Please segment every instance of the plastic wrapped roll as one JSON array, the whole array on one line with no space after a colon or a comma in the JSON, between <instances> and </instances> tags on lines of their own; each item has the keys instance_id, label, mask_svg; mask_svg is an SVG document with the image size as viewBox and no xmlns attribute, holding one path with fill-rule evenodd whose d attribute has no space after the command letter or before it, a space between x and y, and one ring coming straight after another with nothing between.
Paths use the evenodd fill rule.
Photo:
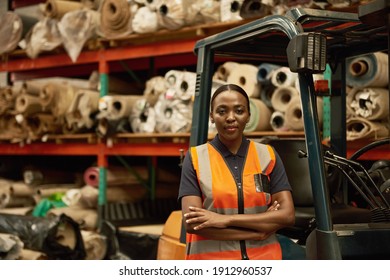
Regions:
<instances>
[{"instance_id":1,"label":"plastic wrapped roll","mask_svg":"<svg viewBox=\"0 0 390 280\"><path fill-rule=\"evenodd\" d=\"M193 99L195 93L196 73L194 72L171 70L166 73L164 78L165 78L167 85L166 98L175 98L179 99L183 101L189 101Z\"/></svg>"},{"instance_id":2,"label":"plastic wrapped roll","mask_svg":"<svg viewBox=\"0 0 390 280\"><path fill-rule=\"evenodd\" d=\"M135 103L138 99L142 98L142 96L134 95L107 95L100 98L99 103L99 109L100 113L99 114L110 120L118 120L122 118L126 118L130 115Z\"/></svg>"},{"instance_id":3,"label":"plastic wrapped roll","mask_svg":"<svg viewBox=\"0 0 390 280\"><path fill-rule=\"evenodd\" d=\"M187 11L189 3L189 0L161 0L158 8L157 15L159 26L166 29L171 30L176 30L182 28L186 23Z\"/></svg>"},{"instance_id":4,"label":"plastic wrapped roll","mask_svg":"<svg viewBox=\"0 0 390 280\"><path fill-rule=\"evenodd\" d=\"M132 112L129 118L129 122L131 126L133 132L138 133L150 133L155 131L156 119L156 114L154 108L150 106L143 97L135 102Z\"/></svg>"},{"instance_id":5,"label":"plastic wrapped roll","mask_svg":"<svg viewBox=\"0 0 390 280\"><path fill-rule=\"evenodd\" d=\"M66 13L61 19L58 24L59 31L63 39L63 45L72 62L76 62L79 55L86 42L90 39L96 36L97 30L100 26L100 14L96 11L89 9L84 9L82 10L77 10Z\"/></svg>"},{"instance_id":6,"label":"plastic wrapped roll","mask_svg":"<svg viewBox=\"0 0 390 280\"><path fill-rule=\"evenodd\" d=\"M23 23L19 15L13 12L7 11L9 12L0 12L0 34L7 34L7 36L0 36L0 54L7 53L13 51L17 46L22 37Z\"/></svg>"},{"instance_id":7,"label":"plastic wrapped roll","mask_svg":"<svg viewBox=\"0 0 390 280\"><path fill-rule=\"evenodd\" d=\"M152 11L149 7L144 6L142 7L141 7L135 12L134 17L132 21L132 28L134 32L142 34L156 32L159 28L158 18L157 13L156 11Z\"/></svg>"},{"instance_id":8,"label":"plastic wrapped roll","mask_svg":"<svg viewBox=\"0 0 390 280\"><path fill-rule=\"evenodd\" d=\"M62 259L60 260L70 259L81 260L85 258L85 252L80 231L78 224L69 217L65 215L61 215L57 217L44 217L46 218L19 215L5 214L0 214L0 232L17 235L24 244L24 248L45 253L49 259Z\"/></svg>"},{"instance_id":9,"label":"plastic wrapped roll","mask_svg":"<svg viewBox=\"0 0 390 280\"><path fill-rule=\"evenodd\" d=\"M156 104L154 108L156 113L156 126L155 128L157 132L171 132L175 133L184 132L189 132L191 128L192 112L192 103L184 103L178 99L170 99L160 98Z\"/></svg>"},{"instance_id":10,"label":"plastic wrapped roll","mask_svg":"<svg viewBox=\"0 0 390 280\"><path fill-rule=\"evenodd\" d=\"M50 111L55 117L60 117L66 114L72 103L75 97L77 90L76 92L75 88L69 85L63 85L59 83L48 83L42 87L42 91L38 94L42 101L42 104L46 111Z\"/></svg>"},{"instance_id":11,"label":"plastic wrapped roll","mask_svg":"<svg viewBox=\"0 0 390 280\"><path fill-rule=\"evenodd\" d=\"M374 121L370 121L360 117L354 117L347 120L346 126L347 130L346 135L347 140L349 141L366 138L371 139L379 139L388 136L390 132L389 128L386 124Z\"/></svg>"},{"instance_id":12,"label":"plastic wrapped roll","mask_svg":"<svg viewBox=\"0 0 390 280\"><path fill-rule=\"evenodd\" d=\"M295 86L295 84L297 77L297 73L292 73L288 67L281 67L272 72L271 82L275 87L286 86Z\"/></svg>"},{"instance_id":13,"label":"plastic wrapped roll","mask_svg":"<svg viewBox=\"0 0 390 280\"><path fill-rule=\"evenodd\" d=\"M254 98L258 98L260 95L261 86L258 82L257 76L258 70L256 66L249 64L239 64L238 66L233 68L230 73L227 79L228 84L229 83L238 85L245 90L249 97Z\"/></svg>"},{"instance_id":14,"label":"plastic wrapped roll","mask_svg":"<svg viewBox=\"0 0 390 280\"><path fill-rule=\"evenodd\" d=\"M58 208L53 208L48 211L47 216L48 217L57 217L63 215L65 215L69 217L79 225L80 229L89 230L96 230L97 228L97 217L98 219L97 211L94 209L85 209L77 207L62 207Z\"/></svg>"},{"instance_id":15,"label":"plastic wrapped roll","mask_svg":"<svg viewBox=\"0 0 390 280\"><path fill-rule=\"evenodd\" d=\"M285 124L285 115L283 112L275 111L274 111L271 116L270 121L271 129L272 127L273 131L288 131L289 129Z\"/></svg>"},{"instance_id":16,"label":"plastic wrapped roll","mask_svg":"<svg viewBox=\"0 0 390 280\"><path fill-rule=\"evenodd\" d=\"M262 131L266 131L271 129L270 120L272 113L271 111L265 103L258 99L252 98L250 98L250 109L251 115L250 120L247 124L245 128L245 132Z\"/></svg>"},{"instance_id":17,"label":"plastic wrapped roll","mask_svg":"<svg viewBox=\"0 0 390 280\"><path fill-rule=\"evenodd\" d=\"M23 248L23 243L17 235L4 233L0 233L0 260L15 260L19 259Z\"/></svg>"},{"instance_id":18,"label":"plastic wrapped roll","mask_svg":"<svg viewBox=\"0 0 390 280\"><path fill-rule=\"evenodd\" d=\"M143 94L149 104L153 107L158 100L160 95L165 93L168 88L166 84L166 82L165 77L161 76L156 76L146 81L145 88Z\"/></svg>"},{"instance_id":19,"label":"plastic wrapped roll","mask_svg":"<svg viewBox=\"0 0 390 280\"><path fill-rule=\"evenodd\" d=\"M348 86L361 88L366 87L383 87L387 86L388 82L388 57L386 53L378 52L374 53L368 54L362 56L346 59L346 82Z\"/></svg>"},{"instance_id":20,"label":"plastic wrapped roll","mask_svg":"<svg viewBox=\"0 0 390 280\"><path fill-rule=\"evenodd\" d=\"M382 120L386 119L389 115L389 93L387 89L381 88L366 88L360 89L355 87L349 94L351 103L349 105L354 112L356 116L365 118L368 120Z\"/></svg>"},{"instance_id":21,"label":"plastic wrapped roll","mask_svg":"<svg viewBox=\"0 0 390 280\"><path fill-rule=\"evenodd\" d=\"M101 26L100 30L101 30L103 37L110 39L118 38L129 35L133 32L132 27L132 19L138 7L137 5L130 1L124 0L103 0L100 11L101 13L101 21L100 19Z\"/></svg>"},{"instance_id":22,"label":"plastic wrapped roll","mask_svg":"<svg viewBox=\"0 0 390 280\"><path fill-rule=\"evenodd\" d=\"M282 112L286 112L287 109L291 101L294 97L299 97L299 93L297 89L295 87L289 86L281 86L276 88L272 95L271 99L271 103L274 110Z\"/></svg>"},{"instance_id":23,"label":"plastic wrapped roll","mask_svg":"<svg viewBox=\"0 0 390 280\"><path fill-rule=\"evenodd\" d=\"M103 260L107 252L107 241L106 237L99 234L95 232L82 230L81 232L83 240L86 253L86 255L85 259L88 260Z\"/></svg>"},{"instance_id":24,"label":"plastic wrapped roll","mask_svg":"<svg viewBox=\"0 0 390 280\"><path fill-rule=\"evenodd\" d=\"M220 3L220 8L221 20L222 22L243 20L242 19L241 15L240 17L240 12L241 6L244 1L245 0L221 0Z\"/></svg>"},{"instance_id":25,"label":"plastic wrapped roll","mask_svg":"<svg viewBox=\"0 0 390 280\"><path fill-rule=\"evenodd\" d=\"M219 1L211 0L196 0L190 2L187 10L186 25L193 25L205 23L211 23L220 21L220 5Z\"/></svg>"},{"instance_id":26,"label":"plastic wrapped roll","mask_svg":"<svg viewBox=\"0 0 390 280\"><path fill-rule=\"evenodd\" d=\"M214 75L213 80L216 80L227 81L228 78L232 70L240 64L238 63L230 61L229 61L224 63L217 68L217 70Z\"/></svg>"}]
</instances>

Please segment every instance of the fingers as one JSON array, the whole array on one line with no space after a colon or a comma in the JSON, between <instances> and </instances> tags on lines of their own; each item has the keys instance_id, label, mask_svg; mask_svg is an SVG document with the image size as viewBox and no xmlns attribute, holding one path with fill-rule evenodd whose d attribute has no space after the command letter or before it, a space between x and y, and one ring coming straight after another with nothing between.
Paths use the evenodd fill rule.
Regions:
<instances>
[{"instance_id":1,"label":"fingers","mask_svg":"<svg viewBox=\"0 0 390 280\"><path fill-rule=\"evenodd\" d=\"M269 211L275 211L279 209L280 205L277 201L273 201L275 202L266 210Z\"/></svg>"}]
</instances>

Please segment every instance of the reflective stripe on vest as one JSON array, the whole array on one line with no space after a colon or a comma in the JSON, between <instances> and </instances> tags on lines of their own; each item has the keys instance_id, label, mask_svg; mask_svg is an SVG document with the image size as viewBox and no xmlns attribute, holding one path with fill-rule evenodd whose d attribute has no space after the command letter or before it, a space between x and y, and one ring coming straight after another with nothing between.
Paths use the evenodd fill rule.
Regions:
<instances>
[{"instance_id":1,"label":"reflective stripe on vest","mask_svg":"<svg viewBox=\"0 0 390 280\"><path fill-rule=\"evenodd\" d=\"M266 211L271 201L270 194L263 191L259 185L259 179L262 175L267 177L273 169L275 164L275 154L270 146L250 141L250 143L243 170L242 177L243 182L241 191L223 157L212 145L207 143L196 147L191 147L191 155L193 163L199 182L202 193L203 208L222 214L232 214L245 213L250 214L264 212ZM241 249L239 241L229 241L209 240L199 235L193 234L187 234L187 259L241 259ZM281 251L275 235L263 241L255 240L257 241L248 240L245 242L246 252L250 259L281 259ZM239 210L239 197L242 197L244 208Z\"/></svg>"}]
</instances>

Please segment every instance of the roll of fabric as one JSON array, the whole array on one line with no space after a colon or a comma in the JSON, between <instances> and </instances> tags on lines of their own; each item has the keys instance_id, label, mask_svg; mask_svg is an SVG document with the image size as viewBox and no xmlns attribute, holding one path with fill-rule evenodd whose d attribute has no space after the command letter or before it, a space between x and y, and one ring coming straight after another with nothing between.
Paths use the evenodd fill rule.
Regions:
<instances>
[{"instance_id":1,"label":"roll of fabric","mask_svg":"<svg viewBox=\"0 0 390 280\"><path fill-rule=\"evenodd\" d=\"M250 98L250 109L251 115L250 120L247 124L245 128L245 132L262 131L266 131L271 129L270 121L272 113L272 112L264 102L259 99L254 98Z\"/></svg>"},{"instance_id":2,"label":"roll of fabric","mask_svg":"<svg viewBox=\"0 0 390 280\"><path fill-rule=\"evenodd\" d=\"M125 117L118 119L111 120L104 117L103 118L99 118L96 130L97 135L102 138L106 138L111 137L118 133L128 133L132 132L129 122L127 117Z\"/></svg>"},{"instance_id":3,"label":"roll of fabric","mask_svg":"<svg viewBox=\"0 0 390 280\"><path fill-rule=\"evenodd\" d=\"M142 99L137 100L133 107L132 112L129 118L129 122L131 126L133 132L138 133L150 133L155 131L156 119L156 114L154 108L150 106L144 98L140 98Z\"/></svg>"},{"instance_id":4,"label":"roll of fabric","mask_svg":"<svg viewBox=\"0 0 390 280\"><path fill-rule=\"evenodd\" d=\"M281 67L272 72L271 82L275 87L286 86L295 86L295 84L297 77L297 73L292 73L288 67Z\"/></svg>"},{"instance_id":5,"label":"roll of fabric","mask_svg":"<svg viewBox=\"0 0 390 280\"><path fill-rule=\"evenodd\" d=\"M368 120L383 120L389 117L389 93L387 89L383 88L364 88L360 89L355 87L349 94L351 99L350 107L354 110L356 116L365 118Z\"/></svg>"},{"instance_id":6,"label":"roll of fabric","mask_svg":"<svg viewBox=\"0 0 390 280\"><path fill-rule=\"evenodd\" d=\"M158 100L160 95L165 93L166 92L168 88L166 82L165 77L161 76L155 76L146 81L144 90L143 95L148 103L153 107Z\"/></svg>"},{"instance_id":7,"label":"roll of fabric","mask_svg":"<svg viewBox=\"0 0 390 280\"><path fill-rule=\"evenodd\" d=\"M30 115L40 112L42 112L44 107L43 108L42 99L38 97L26 94L21 94L23 95L18 96L15 102L15 109L17 113L20 113L27 116Z\"/></svg>"},{"instance_id":8,"label":"roll of fabric","mask_svg":"<svg viewBox=\"0 0 390 280\"><path fill-rule=\"evenodd\" d=\"M348 86L361 88L366 87L383 87L387 86L388 82L388 57L386 53L376 52L356 57L346 59L346 82Z\"/></svg>"},{"instance_id":9,"label":"roll of fabric","mask_svg":"<svg viewBox=\"0 0 390 280\"><path fill-rule=\"evenodd\" d=\"M170 132L174 133L185 132L189 132L191 128L192 112L192 103L185 103L178 99L168 98L164 98L162 94L154 107L156 115L156 123L155 128L156 132L161 132L165 133Z\"/></svg>"},{"instance_id":10,"label":"roll of fabric","mask_svg":"<svg viewBox=\"0 0 390 280\"><path fill-rule=\"evenodd\" d=\"M103 260L107 252L107 247L108 249L107 243L108 241L105 236L103 236L98 233L91 231L82 230L81 233L83 240L86 253L86 257L84 258L87 260Z\"/></svg>"},{"instance_id":11,"label":"roll of fabric","mask_svg":"<svg viewBox=\"0 0 390 280\"><path fill-rule=\"evenodd\" d=\"M219 1L209 0L196 0L190 2L187 9L186 25L194 25L206 23L220 22L220 5Z\"/></svg>"},{"instance_id":12,"label":"roll of fabric","mask_svg":"<svg viewBox=\"0 0 390 280\"><path fill-rule=\"evenodd\" d=\"M272 129L277 132L283 131L287 131L290 129L286 126L285 121L285 113L283 112L278 111L274 111L271 116L270 120L270 124Z\"/></svg>"},{"instance_id":13,"label":"roll of fabric","mask_svg":"<svg viewBox=\"0 0 390 280\"><path fill-rule=\"evenodd\" d=\"M0 34L7 34L7 36L0 36L0 54L8 53L16 49L19 42L22 38L23 27L23 23L19 15L11 11L5 12L0 12Z\"/></svg>"},{"instance_id":14,"label":"roll of fabric","mask_svg":"<svg viewBox=\"0 0 390 280\"><path fill-rule=\"evenodd\" d=\"M0 231L0 260L15 260L19 259L24 245L23 243L17 235L8 233L1 233Z\"/></svg>"},{"instance_id":15,"label":"roll of fabric","mask_svg":"<svg viewBox=\"0 0 390 280\"><path fill-rule=\"evenodd\" d=\"M46 2L43 6L43 12L46 17L59 19L63 17L66 13L76 10L80 10L85 6L80 2L73 1L57 0L46 0Z\"/></svg>"},{"instance_id":16,"label":"roll of fabric","mask_svg":"<svg viewBox=\"0 0 390 280\"><path fill-rule=\"evenodd\" d=\"M263 0L244 0L240 8L240 13L239 11L240 16L244 19L256 18L260 18L271 14L271 11L273 6L265 4Z\"/></svg>"},{"instance_id":17,"label":"roll of fabric","mask_svg":"<svg viewBox=\"0 0 390 280\"><path fill-rule=\"evenodd\" d=\"M214 75L213 80L216 80L227 81L228 78L232 70L239 65L239 63L231 61L229 61L224 63L217 68L217 70Z\"/></svg>"},{"instance_id":18,"label":"roll of fabric","mask_svg":"<svg viewBox=\"0 0 390 280\"><path fill-rule=\"evenodd\" d=\"M47 51L51 51L58 47L63 43L61 35L58 29L58 20L51 18L45 17L38 21L26 35L25 38L26 48L25 46L26 53L30 58L34 59L42 52Z\"/></svg>"},{"instance_id":19,"label":"roll of fabric","mask_svg":"<svg viewBox=\"0 0 390 280\"><path fill-rule=\"evenodd\" d=\"M303 113L302 110L301 100L299 96L294 96L289 103L289 104L285 112L285 125L289 130L296 131L303 131L304 129ZM322 98L317 98L317 104L318 122L320 127L322 127L323 119L323 102Z\"/></svg>"},{"instance_id":20,"label":"roll of fabric","mask_svg":"<svg viewBox=\"0 0 390 280\"><path fill-rule=\"evenodd\" d=\"M186 24L187 11L189 4L189 0L160 0L157 15L158 23L160 27L165 29L172 30L177 30L185 26Z\"/></svg>"},{"instance_id":21,"label":"roll of fabric","mask_svg":"<svg viewBox=\"0 0 390 280\"><path fill-rule=\"evenodd\" d=\"M132 28L135 33L140 33L140 34L156 32L159 28L158 18L157 13L156 11L152 11L149 7L145 6L144 6L142 7L141 7L135 12L134 17L132 20Z\"/></svg>"},{"instance_id":22,"label":"roll of fabric","mask_svg":"<svg viewBox=\"0 0 390 280\"><path fill-rule=\"evenodd\" d=\"M94 115L98 113L99 100L100 96L100 92L92 90L81 89L77 89L71 104L70 105L66 114L65 115L65 121L64 126L72 129L68 130L64 130L65 133L70 133L75 132L84 128L89 129L93 127L96 122Z\"/></svg>"},{"instance_id":23,"label":"roll of fabric","mask_svg":"<svg viewBox=\"0 0 390 280\"><path fill-rule=\"evenodd\" d=\"M58 83L48 83L42 87L42 91L38 94L42 101L41 102L43 106L45 111L50 111L53 115L57 117L61 117L65 115L68 111L72 103L75 98L77 91L73 86L69 85L65 85Z\"/></svg>"},{"instance_id":24,"label":"roll of fabric","mask_svg":"<svg viewBox=\"0 0 390 280\"><path fill-rule=\"evenodd\" d=\"M244 19L240 16L240 12L241 6L244 1L245 0L221 0L220 3L221 22L236 21Z\"/></svg>"},{"instance_id":25,"label":"roll of fabric","mask_svg":"<svg viewBox=\"0 0 390 280\"><path fill-rule=\"evenodd\" d=\"M128 118L136 101L142 98L142 96L136 95L107 95L100 98L99 103L99 113L98 118L103 117L109 120L118 120L124 118Z\"/></svg>"},{"instance_id":26,"label":"roll of fabric","mask_svg":"<svg viewBox=\"0 0 390 280\"><path fill-rule=\"evenodd\" d=\"M275 90L272 95L271 99L271 103L274 110L282 112L286 112L287 109L291 101L294 97L299 97L299 93L297 89L295 87L291 86L280 86L275 88Z\"/></svg>"},{"instance_id":27,"label":"roll of fabric","mask_svg":"<svg viewBox=\"0 0 390 280\"><path fill-rule=\"evenodd\" d=\"M89 9L84 9L80 10L76 10L68 12L62 17L58 24L58 28L61 35L63 39L63 45L72 62L76 62L79 55L85 44L88 40L97 36L97 31L100 26L100 13L96 11Z\"/></svg>"},{"instance_id":28,"label":"roll of fabric","mask_svg":"<svg viewBox=\"0 0 390 280\"><path fill-rule=\"evenodd\" d=\"M39 139L44 140L42 137L49 134L57 134L61 133L62 123L54 115L45 113L38 113L33 115L26 118L26 124L28 128L29 132L29 138L32 140L37 140Z\"/></svg>"},{"instance_id":29,"label":"roll of fabric","mask_svg":"<svg viewBox=\"0 0 390 280\"><path fill-rule=\"evenodd\" d=\"M261 63L258 67L258 71L257 76L258 82L262 84L263 85L267 85L271 83L271 80L273 72L278 69L282 67L279 65L268 63Z\"/></svg>"},{"instance_id":30,"label":"roll of fabric","mask_svg":"<svg viewBox=\"0 0 390 280\"><path fill-rule=\"evenodd\" d=\"M64 214L69 217L77 223L82 230L96 230L97 228L97 220L98 218L97 211L93 209L86 209L78 207L63 207L59 208L54 208L50 209L47 213L47 217L58 217Z\"/></svg>"},{"instance_id":31,"label":"roll of fabric","mask_svg":"<svg viewBox=\"0 0 390 280\"><path fill-rule=\"evenodd\" d=\"M101 21L100 19L101 27L100 29L104 38L111 39L127 36L133 32L132 27L132 19L138 7L134 2L125 0L103 0L100 11L101 13Z\"/></svg>"},{"instance_id":32,"label":"roll of fabric","mask_svg":"<svg viewBox=\"0 0 390 280\"><path fill-rule=\"evenodd\" d=\"M379 122L375 121L370 121L360 117L354 117L347 120L346 129L347 127L346 137L348 141L351 141L359 139L379 139L384 137L388 137L389 133L390 133L388 125L384 123Z\"/></svg>"},{"instance_id":33,"label":"roll of fabric","mask_svg":"<svg viewBox=\"0 0 390 280\"><path fill-rule=\"evenodd\" d=\"M245 90L249 97L253 98L257 98L260 96L261 86L258 82L257 76L258 70L256 66L249 64L239 64L238 66L233 68L230 73L226 82L238 85Z\"/></svg>"},{"instance_id":34,"label":"roll of fabric","mask_svg":"<svg viewBox=\"0 0 390 280\"><path fill-rule=\"evenodd\" d=\"M195 72L181 71L175 70L171 70L166 73L164 77L166 81L167 90L165 93L165 98L171 99L175 98L179 99L183 101L188 101L193 100L195 94L196 74Z\"/></svg>"},{"instance_id":35,"label":"roll of fabric","mask_svg":"<svg viewBox=\"0 0 390 280\"><path fill-rule=\"evenodd\" d=\"M30 196L34 194L34 191L32 187L28 185L24 182L20 181L13 181L11 185L9 191L11 195L16 196Z\"/></svg>"}]
</instances>

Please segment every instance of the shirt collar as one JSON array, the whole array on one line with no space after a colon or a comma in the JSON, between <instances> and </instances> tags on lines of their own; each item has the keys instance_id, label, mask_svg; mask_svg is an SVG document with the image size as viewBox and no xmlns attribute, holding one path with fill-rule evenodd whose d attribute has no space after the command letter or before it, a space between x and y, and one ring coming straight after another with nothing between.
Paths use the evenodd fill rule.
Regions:
<instances>
[{"instance_id":1,"label":"shirt collar","mask_svg":"<svg viewBox=\"0 0 390 280\"><path fill-rule=\"evenodd\" d=\"M222 155L224 157L232 156L233 155L228 149L220 140L217 134L209 143L215 147ZM244 135L242 141L242 142L240 147L236 155L237 156L241 157L245 157L248 149L249 143L249 139L247 139Z\"/></svg>"}]
</instances>

